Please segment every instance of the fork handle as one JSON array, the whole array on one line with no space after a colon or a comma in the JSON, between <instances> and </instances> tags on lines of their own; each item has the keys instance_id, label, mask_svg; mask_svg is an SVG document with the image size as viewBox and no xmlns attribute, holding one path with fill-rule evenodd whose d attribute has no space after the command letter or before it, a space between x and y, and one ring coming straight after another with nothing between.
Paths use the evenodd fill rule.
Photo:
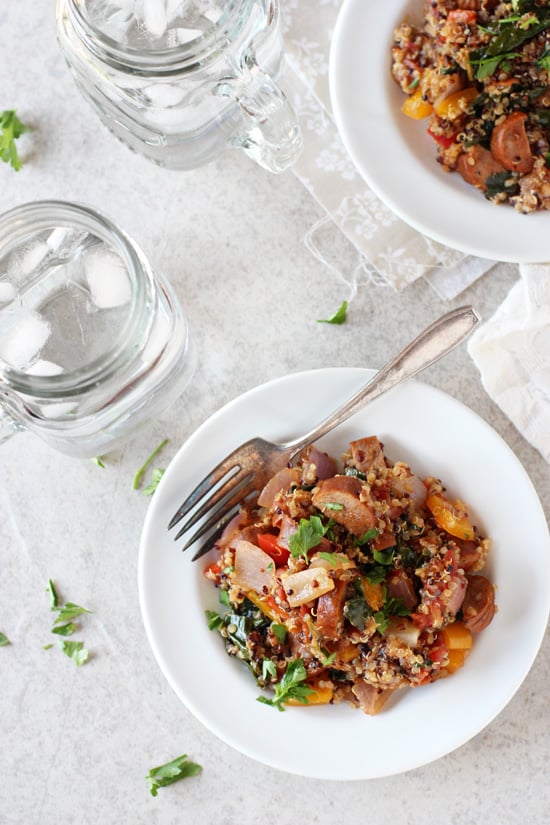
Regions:
<instances>
[{"instance_id":1,"label":"fork handle","mask_svg":"<svg viewBox=\"0 0 550 825\"><path fill-rule=\"evenodd\" d=\"M384 366L367 383L344 404L308 433L298 439L281 446L290 451L292 457L313 442L317 440L357 412L366 404L413 376L440 359L467 338L481 319L472 306L465 306L450 311L430 325Z\"/></svg>"}]
</instances>

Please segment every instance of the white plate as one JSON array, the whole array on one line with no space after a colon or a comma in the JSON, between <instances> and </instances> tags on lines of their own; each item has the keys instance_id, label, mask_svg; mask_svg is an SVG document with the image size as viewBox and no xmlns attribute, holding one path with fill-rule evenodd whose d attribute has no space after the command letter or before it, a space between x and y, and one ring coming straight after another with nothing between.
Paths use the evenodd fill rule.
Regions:
<instances>
[{"instance_id":1,"label":"white plate","mask_svg":"<svg viewBox=\"0 0 550 825\"><path fill-rule=\"evenodd\" d=\"M459 494L470 504L477 523L495 539L489 574L497 585L498 615L477 641L465 667L452 677L426 686L397 693L379 716L370 717L347 705L288 709L282 713L255 700L260 691L248 669L226 653L219 635L206 629L205 609L219 609L217 589L201 575L207 561L191 562L191 553L182 554L166 528L171 516L192 488L225 454L253 435L283 440L306 431L366 381L374 371L330 368L291 375L258 387L238 398L209 418L180 449L159 485L146 518L140 547L139 584L141 608L148 638L162 671L181 700L212 732L239 751L263 763L294 774L325 779L365 779L400 773L437 759L473 737L500 712L523 682L540 646L548 617L550 598L550 542L543 512L530 480L511 450L486 423L454 399L427 385L413 381L383 396L319 443L338 458L352 438L377 433L390 458L407 460L420 475L434 475L443 479L452 496Z\"/></svg>"},{"instance_id":2,"label":"white plate","mask_svg":"<svg viewBox=\"0 0 550 825\"><path fill-rule=\"evenodd\" d=\"M437 163L434 142L426 132L426 121L414 121L402 114L400 109L405 97L391 76L391 47L393 29L403 21L418 21L424 0L386 0L382 3L369 0L344 0L333 37L330 59L330 90L335 119L344 143L354 163L364 179L381 199L405 222L431 238L462 251L495 260L518 262L544 262L550 260L550 212L543 211L526 215L517 213L512 207L492 204L478 190L464 182L458 173L446 174Z\"/></svg>"}]
</instances>

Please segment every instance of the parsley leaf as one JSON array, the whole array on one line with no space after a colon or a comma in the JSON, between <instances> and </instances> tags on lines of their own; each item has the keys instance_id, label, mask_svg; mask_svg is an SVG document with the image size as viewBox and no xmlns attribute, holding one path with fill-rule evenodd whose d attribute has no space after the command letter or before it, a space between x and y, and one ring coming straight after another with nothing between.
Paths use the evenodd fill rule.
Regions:
<instances>
[{"instance_id":1,"label":"parsley leaf","mask_svg":"<svg viewBox=\"0 0 550 825\"><path fill-rule=\"evenodd\" d=\"M155 468L152 472L152 479L150 483L143 490L143 495L147 496L151 496L155 492L157 487L165 472L165 468Z\"/></svg>"},{"instance_id":2,"label":"parsley leaf","mask_svg":"<svg viewBox=\"0 0 550 825\"><path fill-rule=\"evenodd\" d=\"M57 592L54 584L51 578L48 582L47 592L48 591L50 595L50 604L51 610L57 609L59 601Z\"/></svg>"},{"instance_id":3,"label":"parsley leaf","mask_svg":"<svg viewBox=\"0 0 550 825\"><path fill-rule=\"evenodd\" d=\"M283 644L286 638L287 633L287 629L285 625L276 623L272 623L271 628L273 632L279 643Z\"/></svg>"},{"instance_id":4,"label":"parsley leaf","mask_svg":"<svg viewBox=\"0 0 550 825\"><path fill-rule=\"evenodd\" d=\"M294 699L303 704L308 704L307 698L314 691L306 685L300 684L307 679L307 673L302 659L298 658L288 662L286 670L281 679L275 686L275 694L274 698L270 699L262 695L257 697L257 701L278 708L279 711L284 711L283 703L289 699Z\"/></svg>"},{"instance_id":5,"label":"parsley leaf","mask_svg":"<svg viewBox=\"0 0 550 825\"><path fill-rule=\"evenodd\" d=\"M308 519L301 519L297 530L289 537L288 544L289 550L292 556L296 558L302 555L308 563L308 551L320 543L325 534L325 529L319 516L312 516Z\"/></svg>"},{"instance_id":6,"label":"parsley leaf","mask_svg":"<svg viewBox=\"0 0 550 825\"><path fill-rule=\"evenodd\" d=\"M81 641L65 641L60 641L60 647L63 653L73 660L78 667L82 665L89 659L89 651L84 647L84 643Z\"/></svg>"},{"instance_id":7,"label":"parsley leaf","mask_svg":"<svg viewBox=\"0 0 550 825\"><path fill-rule=\"evenodd\" d=\"M72 622L68 622L66 623L52 628L52 633L63 636L68 636L73 634L77 626Z\"/></svg>"},{"instance_id":8,"label":"parsley leaf","mask_svg":"<svg viewBox=\"0 0 550 825\"><path fill-rule=\"evenodd\" d=\"M270 677L277 678L277 669L275 664L272 660L268 658L264 658L262 661L262 679L266 680Z\"/></svg>"},{"instance_id":9,"label":"parsley leaf","mask_svg":"<svg viewBox=\"0 0 550 825\"><path fill-rule=\"evenodd\" d=\"M224 623L221 615L215 611L206 610L207 624L209 630L218 630L222 628Z\"/></svg>"},{"instance_id":10,"label":"parsley leaf","mask_svg":"<svg viewBox=\"0 0 550 825\"><path fill-rule=\"evenodd\" d=\"M105 464L103 459L101 456L97 456L91 459L99 468L105 469Z\"/></svg>"},{"instance_id":11,"label":"parsley leaf","mask_svg":"<svg viewBox=\"0 0 550 825\"><path fill-rule=\"evenodd\" d=\"M354 542L357 546L361 546L365 544L369 541L375 538L379 535L379 530L375 528L371 528L371 529L365 532L362 537L354 537Z\"/></svg>"},{"instance_id":12,"label":"parsley leaf","mask_svg":"<svg viewBox=\"0 0 550 825\"><path fill-rule=\"evenodd\" d=\"M391 547L383 550L378 551L374 550L373 555L374 560L379 564L386 566L392 565L393 558L396 550L396 546Z\"/></svg>"},{"instance_id":13,"label":"parsley leaf","mask_svg":"<svg viewBox=\"0 0 550 825\"><path fill-rule=\"evenodd\" d=\"M164 447L168 443L169 439L165 438L154 450L135 474L133 480L132 489L136 490L140 487L143 475L154 459ZM149 495L153 493L146 493ZM158 484L157 480L156 484Z\"/></svg>"},{"instance_id":14,"label":"parsley leaf","mask_svg":"<svg viewBox=\"0 0 550 825\"><path fill-rule=\"evenodd\" d=\"M4 633L0 632L0 647L6 646L11 644L10 640L8 638Z\"/></svg>"},{"instance_id":15,"label":"parsley leaf","mask_svg":"<svg viewBox=\"0 0 550 825\"><path fill-rule=\"evenodd\" d=\"M29 131L29 128L22 123L17 116L15 110L6 110L0 113L0 152L0 158L5 162L10 164L15 171L19 171L22 167L22 163L18 155L15 140L19 138L22 134Z\"/></svg>"},{"instance_id":16,"label":"parsley leaf","mask_svg":"<svg viewBox=\"0 0 550 825\"><path fill-rule=\"evenodd\" d=\"M200 773L202 768L199 764L189 761L187 755L184 754L171 761L160 766L151 769L146 779L150 781L150 792L152 796L157 796L159 788L168 786L184 778L194 776Z\"/></svg>"},{"instance_id":17,"label":"parsley leaf","mask_svg":"<svg viewBox=\"0 0 550 825\"><path fill-rule=\"evenodd\" d=\"M85 613L92 613L92 611L71 602L67 602L62 608L56 608L58 611L58 617L54 620L54 625L58 625L59 623L69 621Z\"/></svg>"},{"instance_id":18,"label":"parsley leaf","mask_svg":"<svg viewBox=\"0 0 550 825\"><path fill-rule=\"evenodd\" d=\"M318 323L326 323L336 325L342 325L346 320L347 311L348 305L348 301L343 301L341 305L334 315L326 319L318 319Z\"/></svg>"}]
</instances>

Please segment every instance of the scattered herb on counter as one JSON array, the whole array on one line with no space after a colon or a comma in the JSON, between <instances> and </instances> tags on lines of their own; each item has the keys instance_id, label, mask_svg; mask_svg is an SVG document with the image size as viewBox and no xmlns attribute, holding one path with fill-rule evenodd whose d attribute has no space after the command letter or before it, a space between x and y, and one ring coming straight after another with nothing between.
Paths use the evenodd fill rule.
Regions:
<instances>
[{"instance_id":1,"label":"scattered herb on counter","mask_svg":"<svg viewBox=\"0 0 550 825\"><path fill-rule=\"evenodd\" d=\"M60 605L60 599L53 580L49 579L47 589L50 596L50 609L58 614L53 623L50 633L65 637L73 635L78 627L72 620L78 617L93 612L86 608L71 602ZM59 645L61 650L79 666L83 665L89 659L89 652L82 641L60 641ZM45 650L52 648L53 644L48 644L43 646Z\"/></svg>"},{"instance_id":2,"label":"scattered herb on counter","mask_svg":"<svg viewBox=\"0 0 550 825\"><path fill-rule=\"evenodd\" d=\"M335 314L330 317L326 319L318 319L318 323L326 323L335 325L339 325L343 324L346 320L347 311L348 305L348 301L343 301L340 307Z\"/></svg>"},{"instance_id":3,"label":"scattered herb on counter","mask_svg":"<svg viewBox=\"0 0 550 825\"><path fill-rule=\"evenodd\" d=\"M0 632L0 647L6 646L11 644L10 640L8 638L4 633Z\"/></svg>"},{"instance_id":4,"label":"scattered herb on counter","mask_svg":"<svg viewBox=\"0 0 550 825\"><path fill-rule=\"evenodd\" d=\"M160 788L168 786L182 779L197 775L202 771L202 767L198 764L188 760L187 754L184 754L165 764L152 769L150 771L146 778L151 783L150 790L151 795L156 797Z\"/></svg>"},{"instance_id":5,"label":"scattered herb on counter","mask_svg":"<svg viewBox=\"0 0 550 825\"><path fill-rule=\"evenodd\" d=\"M165 472L165 468L155 468L152 472L152 478L150 483L143 490L143 495L148 496L153 495L157 487Z\"/></svg>"},{"instance_id":6,"label":"scattered herb on counter","mask_svg":"<svg viewBox=\"0 0 550 825\"><path fill-rule=\"evenodd\" d=\"M169 439L165 438L154 450L135 474L133 480L132 489L136 490L140 488L143 476L154 459L164 447L168 443ZM145 494L150 495L154 492L154 488L151 492L147 493L144 491ZM155 485L155 490L160 480L160 476ZM165 471L161 471L162 474ZM154 471L154 473L159 471Z\"/></svg>"},{"instance_id":7,"label":"scattered herb on counter","mask_svg":"<svg viewBox=\"0 0 550 825\"><path fill-rule=\"evenodd\" d=\"M103 469L105 469L105 464L103 459L101 456L97 456L92 459L92 460L97 466Z\"/></svg>"},{"instance_id":8,"label":"scattered herb on counter","mask_svg":"<svg viewBox=\"0 0 550 825\"><path fill-rule=\"evenodd\" d=\"M57 592L54 584L51 578L48 582L47 592L48 591L50 595L50 607L52 611L58 608L59 601Z\"/></svg>"},{"instance_id":9,"label":"scattered herb on counter","mask_svg":"<svg viewBox=\"0 0 550 825\"><path fill-rule=\"evenodd\" d=\"M61 651L74 661L77 666L83 665L89 659L89 651L84 647L84 643L81 641L70 641L64 640L59 643Z\"/></svg>"},{"instance_id":10,"label":"scattered herb on counter","mask_svg":"<svg viewBox=\"0 0 550 825\"><path fill-rule=\"evenodd\" d=\"M275 694L273 698L268 698L262 695L257 697L257 701L275 707L280 711L284 711L283 703L289 699L293 699L303 704L308 704L308 696L312 694L313 690L306 685L302 684L307 678L307 673L302 659L299 658L288 662L287 667L280 681L274 686L275 690Z\"/></svg>"},{"instance_id":11,"label":"scattered herb on counter","mask_svg":"<svg viewBox=\"0 0 550 825\"><path fill-rule=\"evenodd\" d=\"M15 110L5 110L0 113L0 158L5 162L11 165L15 171L20 171L22 164L18 154L15 142L23 133L30 131L28 127L20 121L16 114Z\"/></svg>"}]
</instances>

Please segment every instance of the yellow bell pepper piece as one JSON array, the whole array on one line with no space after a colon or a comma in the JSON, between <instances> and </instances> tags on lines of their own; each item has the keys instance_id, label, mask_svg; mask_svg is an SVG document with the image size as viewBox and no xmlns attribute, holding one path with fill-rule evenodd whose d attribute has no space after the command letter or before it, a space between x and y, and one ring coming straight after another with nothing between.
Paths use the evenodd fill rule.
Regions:
<instances>
[{"instance_id":1,"label":"yellow bell pepper piece","mask_svg":"<svg viewBox=\"0 0 550 825\"><path fill-rule=\"evenodd\" d=\"M464 112L479 94L478 90L474 87L471 87L457 91L451 94L440 102L435 108L436 114L440 117L450 120L454 119Z\"/></svg>"},{"instance_id":2,"label":"yellow bell pepper piece","mask_svg":"<svg viewBox=\"0 0 550 825\"><path fill-rule=\"evenodd\" d=\"M264 598L254 591L251 590L246 592L246 598L250 600L253 604L269 618L276 623L283 622L288 617L288 613L280 606L276 602L273 597L269 596Z\"/></svg>"},{"instance_id":3,"label":"yellow bell pepper piece","mask_svg":"<svg viewBox=\"0 0 550 825\"><path fill-rule=\"evenodd\" d=\"M473 643L471 631L465 626L463 622L455 621L444 628L441 632L442 640L448 651L455 650L467 650L471 648Z\"/></svg>"},{"instance_id":4,"label":"yellow bell pepper piece","mask_svg":"<svg viewBox=\"0 0 550 825\"><path fill-rule=\"evenodd\" d=\"M423 99L423 94L421 89L417 89L414 93L407 98L402 105L401 110L404 114L411 118L419 120L427 117L433 113L433 107L430 103Z\"/></svg>"},{"instance_id":5,"label":"yellow bell pepper piece","mask_svg":"<svg viewBox=\"0 0 550 825\"><path fill-rule=\"evenodd\" d=\"M450 650L448 653L448 664L445 669L448 674L454 673L464 665L465 661L468 651L464 650L457 649L455 650Z\"/></svg>"},{"instance_id":6,"label":"yellow bell pepper piece","mask_svg":"<svg viewBox=\"0 0 550 825\"><path fill-rule=\"evenodd\" d=\"M361 585L365 599L372 610L377 611L381 609L384 603L384 591L381 583L372 584L365 578L361 578Z\"/></svg>"},{"instance_id":7,"label":"yellow bell pepper piece","mask_svg":"<svg viewBox=\"0 0 550 825\"><path fill-rule=\"evenodd\" d=\"M426 505L431 512L438 526L450 535L461 539L467 541L474 539L474 529L468 518L468 515L463 505L459 502L451 503L444 496L439 493L433 493L426 498Z\"/></svg>"}]
</instances>

